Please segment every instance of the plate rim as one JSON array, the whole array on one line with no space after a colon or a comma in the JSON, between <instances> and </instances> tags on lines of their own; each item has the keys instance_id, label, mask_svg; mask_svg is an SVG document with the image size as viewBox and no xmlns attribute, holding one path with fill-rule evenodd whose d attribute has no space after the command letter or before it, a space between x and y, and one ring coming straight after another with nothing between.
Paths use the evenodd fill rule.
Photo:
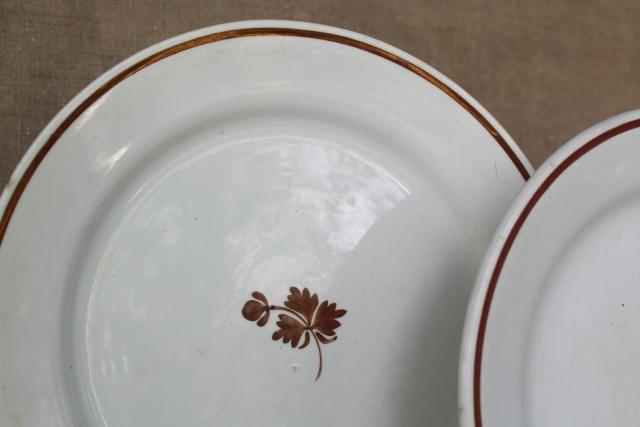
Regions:
<instances>
[{"instance_id":1,"label":"plate rim","mask_svg":"<svg viewBox=\"0 0 640 427\"><path fill-rule=\"evenodd\" d=\"M13 214L31 178L52 147L81 114L103 96L127 78L150 65L174 54L202 45L231 38L265 36L293 36L320 39L350 46L391 61L421 77L441 90L469 113L492 137L501 147L525 182L529 179L533 170L529 162L512 138L489 112L457 84L424 62L399 49L371 37L355 32L325 25L298 21L276 20L248 20L210 26L178 35L155 44L134 54L103 73L68 102L48 123L23 155L11 175L0 197L0 249Z\"/></svg>"},{"instance_id":2,"label":"plate rim","mask_svg":"<svg viewBox=\"0 0 640 427\"><path fill-rule=\"evenodd\" d=\"M482 427L481 383L483 347L493 296L513 243L526 220L540 199L552 186L561 175L587 153L599 146L626 132L640 128L640 109L635 109L612 117L596 124L577 135L562 146L548 158L532 176L521 191L500 224L488 249L472 290L465 319L459 370L459 398L461 427Z\"/></svg>"}]
</instances>

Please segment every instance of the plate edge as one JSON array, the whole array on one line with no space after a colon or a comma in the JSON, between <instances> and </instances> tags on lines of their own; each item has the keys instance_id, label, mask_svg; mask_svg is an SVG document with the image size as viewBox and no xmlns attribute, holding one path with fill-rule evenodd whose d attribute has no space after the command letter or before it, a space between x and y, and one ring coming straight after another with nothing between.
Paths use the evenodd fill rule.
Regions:
<instances>
[{"instance_id":1,"label":"plate edge","mask_svg":"<svg viewBox=\"0 0 640 427\"><path fill-rule=\"evenodd\" d=\"M87 86L61 109L40 133L22 157L10 177L0 197L0 250L12 216L29 181L48 152L62 135L88 107L123 80L150 65L176 53L204 44L240 36L273 35L296 35L305 37L320 38L345 44L367 51L389 60L419 75L443 91L475 118L493 137L510 159L525 181L529 178L532 168L524 155L509 135L500 125L478 102L451 80L427 64L401 50L373 38L350 31L318 24L293 21L271 20L259 20L257 21L242 21L217 25L189 32L160 42L137 53L108 70Z\"/></svg>"}]
</instances>

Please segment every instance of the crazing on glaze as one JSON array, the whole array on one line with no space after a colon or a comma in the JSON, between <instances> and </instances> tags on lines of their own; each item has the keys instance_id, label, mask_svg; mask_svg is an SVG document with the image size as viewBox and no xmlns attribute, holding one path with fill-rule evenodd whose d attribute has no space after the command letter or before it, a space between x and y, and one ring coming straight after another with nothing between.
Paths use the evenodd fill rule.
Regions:
<instances>
[{"instance_id":1,"label":"crazing on glaze","mask_svg":"<svg viewBox=\"0 0 640 427\"><path fill-rule=\"evenodd\" d=\"M276 324L278 328L271 337L275 341L282 340L285 344L290 342L292 348L304 349L309 344L312 336L316 344L319 356L319 366L315 380L321 376L323 364L321 344L329 344L337 340L335 331L341 324L337 319L343 317L348 311L343 309L336 309L336 303L330 303L326 300L319 304L319 299L317 293L312 295L306 287L301 291L296 287L291 287L290 292L283 306L270 305L266 297L260 292L256 291L251 294L253 298L245 303L242 310L242 314L248 321L256 321L258 326L263 327L268 322L271 311L284 311L292 314L295 318L285 314L279 314ZM303 336L304 338L302 344L298 346Z\"/></svg>"}]
</instances>

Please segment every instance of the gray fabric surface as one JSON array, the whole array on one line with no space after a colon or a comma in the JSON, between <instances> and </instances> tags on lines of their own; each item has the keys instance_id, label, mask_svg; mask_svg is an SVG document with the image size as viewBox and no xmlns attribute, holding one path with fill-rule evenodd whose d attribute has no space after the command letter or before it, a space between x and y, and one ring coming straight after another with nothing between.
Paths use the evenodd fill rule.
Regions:
<instances>
[{"instance_id":1,"label":"gray fabric surface","mask_svg":"<svg viewBox=\"0 0 640 427\"><path fill-rule=\"evenodd\" d=\"M283 0L226 1L214 0L193 0L186 2L147 0L78 1L64 0L33 1L0 0L0 184L5 183L19 159L38 133L58 110L85 85L122 59L155 42L186 31L218 23L244 19L277 18L311 21L342 27L364 33L393 44L424 60L457 82L489 110L512 135L535 166L545 159L554 149L585 128L612 115L640 106L640 83L637 76L640 66L640 0L513 1L507 0L473 1Z\"/></svg>"}]
</instances>

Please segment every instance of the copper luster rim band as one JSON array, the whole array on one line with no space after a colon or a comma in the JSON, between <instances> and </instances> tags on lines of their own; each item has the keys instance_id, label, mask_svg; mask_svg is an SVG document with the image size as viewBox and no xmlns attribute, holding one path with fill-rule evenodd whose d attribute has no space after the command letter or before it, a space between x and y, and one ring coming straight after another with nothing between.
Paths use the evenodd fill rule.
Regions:
<instances>
[{"instance_id":1,"label":"copper luster rim band","mask_svg":"<svg viewBox=\"0 0 640 427\"><path fill-rule=\"evenodd\" d=\"M510 230L501 250L491 275L488 287L484 298L479 325L477 333L474 359L473 388L474 419L476 427L482 427L481 396L481 368L485 334L492 301L499 278L509 253L517 236L528 217L537 203L562 173L583 156L598 146L627 131L640 127L640 119L636 119L617 126L593 138L576 150L557 166L552 171L534 193L528 201Z\"/></svg>"},{"instance_id":2,"label":"copper luster rim band","mask_svg":"<svg viewBox=\"0 0 640 427\"><path fill-rule=\"evenodd\" d=\"M406 69L423 78L444 92L472 115L492 136L506 153L513 163L518 171L525 180L530 177L526 167L506 141L483 115L458 93L434 76L416 65L390 52L367 43L344 36L330 33L302 29L286 28L247 28L220 32L195 38L162 50L139 61L121 72L109 80L90 95L67 116L51 134L29 164L17 183L10 198L0 221L0 245L1 245L9 223L18 202L34 172L52 147L78 117L104 94L131 75L163 59L183 51L202 45L218 41L242 37L263 36L288 36L318 39L346 45L363 50L390 61Z\"/></svg>"}]
</instances>

